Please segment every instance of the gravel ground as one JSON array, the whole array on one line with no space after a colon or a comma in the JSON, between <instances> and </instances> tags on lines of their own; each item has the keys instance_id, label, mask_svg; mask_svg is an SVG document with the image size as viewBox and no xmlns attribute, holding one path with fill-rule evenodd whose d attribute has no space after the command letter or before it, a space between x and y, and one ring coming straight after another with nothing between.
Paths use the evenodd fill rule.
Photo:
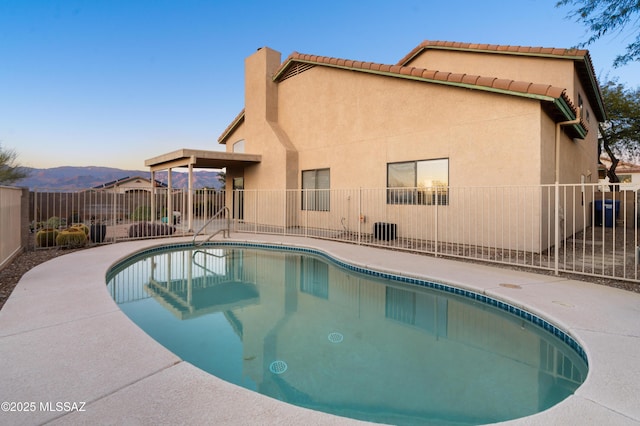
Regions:
<instances>
[{"instance_id":1,"label":"gravel ground","mask_svg":"<svg viewBox=\"0 0 640 426\"><path fill-rule=\"evenodd\" d=\"M12 263L0 272L0 310L24 273L28 271L32 268L55 257L71 253L80 249L61 249L50 249L32 250L24 251L15 258ZM625 281L585 276L578 275L570 276L565 274L563 276L575 279L613 287L634 292L640 292L640 284ZM490 264L488 265L511 269L526 270L537 273L547 273L549 272L516 267Z\"/></svg>"},{"instance_id":2,"label":"gravel ground","mask_svg":"<svg viewBox=\"0 0 640 426\"><path fill-rule=\"evenodd\" d=\"M10 265L0 271L0 310L24 273L36 266L58 256L71 253L77 249L44 249L40 250L34 250L24 251L15 258Z\"/></svg>"}]
</instances>

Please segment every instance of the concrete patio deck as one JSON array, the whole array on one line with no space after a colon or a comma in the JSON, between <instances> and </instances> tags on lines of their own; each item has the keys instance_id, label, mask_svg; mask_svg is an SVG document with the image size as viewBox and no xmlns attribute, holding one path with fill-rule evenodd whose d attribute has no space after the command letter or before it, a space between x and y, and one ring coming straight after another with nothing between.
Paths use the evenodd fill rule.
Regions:
<instances>
[{"instance_id":1,"label":"concrete patio deck","mask_svg":"<svg viewBox=\"0 0 640 426\"><path fill-rule=\"evenodd\" d=\"M181 360L143 332L123 314L107 292L104 275L114 263L136 251L161 244L190 241L190 237L137 241L102 246L58 257L26 273L0 312L0 400L3 404L0 419L2 425L75 424L309 424L330 425L363 424L357 421L313 411L283 403L225 382ZM573 280L328 241L268 235L233 234L231 240L287 244L317 248L349 263L394 273L402 273L456 285L522 306L568 331L586 350L590 365L587 379L574 395L550 409L536 415L503 423L511 425L579 424L584 425L639 425L640 419L640 294ZM5 402L14 402L13 408L28 408L28 412L7 412ZM69 412L73 405L83 410Z\"/></svg>"}]
</instances>

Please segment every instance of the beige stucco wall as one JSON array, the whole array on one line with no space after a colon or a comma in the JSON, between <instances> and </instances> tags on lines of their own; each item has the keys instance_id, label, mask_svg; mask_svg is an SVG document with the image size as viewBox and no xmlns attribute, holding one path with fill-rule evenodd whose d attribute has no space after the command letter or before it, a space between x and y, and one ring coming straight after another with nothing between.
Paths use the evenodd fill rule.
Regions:
<instances>
[{"instance_id":1,"label":"beige stucco wall","mask_svg":"<svg viewBox=\"0 0 640 426\"><path fill-rule=\"evenodd\" d=\"M579 97L583 102L583 118L589 128L589 133L585 139L573 141L563 134L562 139L560 160L561 162L560 183L579 183L581 175L592 176L591 182L595 182L595 175L597 164L597 120L578 75L575 71L573 59L534 57L518 55L446 50L431 49L423 52L406 65L448 72L474 74L484 76L547 84L558 87L565 88L574 105L578 107ZM541 149L542 161L541 183L555 183L555 136L550 134L555 131L555 126L548 117L543 116L541 125L542 141ZM571 158L571 161L563 161L563 158Z\"/></svg>"},{"instance_id":2,"label":"beige stucco wall","mask_svg":"<svg viewBox=\"0 0 640 426\"><path fill-rule=\"evenodd\" d=\"M423 52L406 65L440 71L456 73L463 73L488 77L504 78L513 80L540 83L544 83L563 88L572 88L574 84L574 65L573 60L555 58L531 57L520 55L503 54L448 50L430 49Z\"/></svg>"},{"instance_id":3,"label":"beige stucco wall","mask_svg":"<svg viewBox=\"0 0 640 426\"><path fill-rule=\"evenodd\" d=\"M540 162L540 107L538 102L518 98L432 84L317 67L279 84L279 122L299 152L300 170L330 167L332 188L386 188L386 163L402 161L449 158L449 182L451 186L468 186L514 184L532 184L538 182ZM524 165L520 158L528 158Z\"/></svg>"}]
</instances>

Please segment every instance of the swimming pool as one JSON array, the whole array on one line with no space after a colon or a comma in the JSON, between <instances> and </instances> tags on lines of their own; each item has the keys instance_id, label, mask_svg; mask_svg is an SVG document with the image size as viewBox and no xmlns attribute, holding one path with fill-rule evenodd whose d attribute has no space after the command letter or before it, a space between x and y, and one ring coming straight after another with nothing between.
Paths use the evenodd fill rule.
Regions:
<instances>
[{"instance_id":1,"label":"swimming pool","mask_svg":"<svg viewBox=\"0 0 640 426\"><path fill-rule=\"evenodd\" d=\"M587 369L585 352L568 334L533 314L486 296L441 284L362 269L335 260L315 250L255 244L231 245L222 243L199 250L187 245L147 250L114 267L108 275L109 289L123 311L151 336L185 360L225 380L291 403L352 418L400 424L433 422L463 424L488 423L525 416L546 409L570 395L585 378Z\"/></svg>"}]
</instances>

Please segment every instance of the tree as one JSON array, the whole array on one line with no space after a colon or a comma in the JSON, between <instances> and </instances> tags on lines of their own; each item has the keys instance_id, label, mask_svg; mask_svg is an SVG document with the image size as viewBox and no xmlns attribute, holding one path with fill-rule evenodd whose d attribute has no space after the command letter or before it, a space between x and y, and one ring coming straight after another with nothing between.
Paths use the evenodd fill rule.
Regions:
<instances>
[{"instance_id":1,"label":"tree","mask_svg":"<svg viewBox=\"0 0 640 426\"><path fill-rule=\"evenodd\" d=\"M640 156L640 87L633 90L627 88L616 80L612 80L600 85L604 104L607 110L608 120L599 124L599 148L604 149L610 158L612 163L607 172L610 183L618 183L619 179L615 172L620 156L636 157Z\"/></svg>"},{"instance_id":2,"label":"tree","mask_svg":"<svg viewBox=\"0 0 640 426\"><path fill-rule=\"evenodd\" d=\"M577 21L582 21L589 29L592 34L586 42L580 43L579 47L583 47L589 45L606 34L616 31L621 32L627 25L631 23L636 36L634 41L626 47L626 54L618 55L614 61L613 66L618 67L632 61L636 61L640 60L640 32L636 24L640 10L640 2L637 0L561 0L556 3L556 7L569 5L576 7L568 15L570 18L577 17Z\"/></svg>"},{"instance_id":3,"label":"tree","mask_svg":"<svg viewBox=\"0 0 640 426\"><path fill-rule=\"evenodd\" d=\"M226 185L226 170L222 170L218 172L217 180L221 183L222 187L222 189L224 189Z\"/></svg>"},{"instance_id":4,"label":"tree","mask_svg":"<svg viewBox=\"0 0 640 426\"><path fill-rule=\"evenodd\" d=\"M15 151L10 149L3 149L0 144L0 184L12 184L12 183L28 176L27 170L25 170L16 163L17 155Z\"/></svg>"}]
</instances>

